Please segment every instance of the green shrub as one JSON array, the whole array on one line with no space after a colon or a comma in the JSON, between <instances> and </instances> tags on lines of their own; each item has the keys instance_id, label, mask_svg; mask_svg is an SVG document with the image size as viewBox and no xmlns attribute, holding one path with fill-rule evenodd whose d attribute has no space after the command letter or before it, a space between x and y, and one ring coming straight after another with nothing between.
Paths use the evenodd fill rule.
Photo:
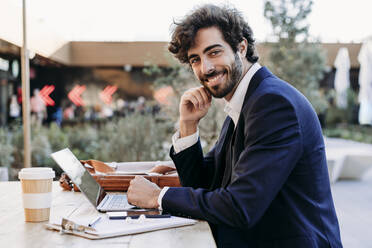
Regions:
<instances>
[{"instance_id":1,"label":"green shrub","mask_svg":"<svg viewBox=\"0 0 372 248\"><path fill-rule=\"evenodd\" d=\"M105 124L101 129L99 135L99 145L94 158L105 161L137 161L164 160L167 156L169 147L165 148L163 143L170 140L170 132L167 123L156 119L150 115L133 114L128 116L124 119L118 121Z\"/></svg>"},{"instance_id":2,"label":"green shrub","mask_svg":"<svg viewBox=\"0 0 372 248\"><path fill-rule=\"evenodd\" d=\"M347 94L347 106L345 109L337 108L334 104L330 106L327 110L326 115L326 126L329 127L334 127L340 124L356 124L358 120L358 97L356 93L351 89L348 89Z\"/></svg>"},{"instance_id":3,"label":"green shrub","mask_svg":"<svg viewBox=\"0 0 372 248\"><path fill-rule=\"evenodd\" d=\"M85 124L83 125L77 125L73 127L69 127L63 130L67 134L68 138L68 146L77 157L82 160L91 159L95 157L96 152L99 148L98 139L100 130L90 125Z\"/></svg>"},{"instance_id":4,"label":"green shrub","mask_svg":"<svg viewBox=\"0 0 372 248\"><path fill-rule=\"evenodd\" d=\"M341 124L335 127L327 128L323 129L323 134L328 137L341 138L365 143L371 143L372 145L372 127L368 126L367 126Z\"/></svg>"},{"instance_id":5,"label":"green shrub","mask_svg":"<svg viewBox=\"0 0 372 248\"><path fill-rule=\"evenodd\" d=\"M11 138L9 134L7 129L0 128L0 166L8 167L9 168L14 161L13 152L13 147L11 143Z\"/></svg>"},{"instance_id":6,"label":"green shrub","mask_svg":"<svg viewBox=\"0 0 372 248\"><path fill-rule=\"evenodd\" d=\"M22 168L23 166L24 143L23 134L23 129L21 125L15 125L10 129L11 137L11 142L14 149L13 151L13 155L14 161L12 165L13 168Z\"/></svg>"},{"instance_id":7,"label":"green shrub","mask_svg":"<svg viewBox=\"0 0 372 248\"><path fill-rule=\"evenodd\" d=\"M45 128L46 130L46 134L50 144L51 148L53 152L56 151L60 150L69 146L69 138L66 132L56 124L54 123L52 123L49 128Z\"/></svg>"},{"instance_id":8,"label":"green shrub","mask_svg":"<svg viewBox=\"0 0 372 248\"><path fill-rule=\"evenodd\" d=\"M133 114L121 119L98 124L80 124L70 127L61 128L53 124L49 127L44 126L31 128L32 166L45 166L52 167L57 173L57 178L62 171L55 162L51 159L50 154L64 148L69 147L79 160L94 159L108 162L113 161L139 161L160 160L169 159L168 155L169 151L171 134L173 133L173 122L156 118L151 115L147 115ZM21 125L15 125L8 129L0 129L0 165L5 166L11 166L14 168L23 168L23 130Z\"/></svg>"},{"instance_id":9,"label":"green shrub","mask_svg":"<svg viewBox=\"0 0 372 248\"><path fill-rule=\"evenodd\" d=\"M35 167L51 167L58 172L62 172L62 171L55 163L50 156L50 155L53 151L50 141L49 136L48 138L49 129L45 127L35 126L33 126L31 130L31 154L32 166Z\"/></svg>"}]
</instances>

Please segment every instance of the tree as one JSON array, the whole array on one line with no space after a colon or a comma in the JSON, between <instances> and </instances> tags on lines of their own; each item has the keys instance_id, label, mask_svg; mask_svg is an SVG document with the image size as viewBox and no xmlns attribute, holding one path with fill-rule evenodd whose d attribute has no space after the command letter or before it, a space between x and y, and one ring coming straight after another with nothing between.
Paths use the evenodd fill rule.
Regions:
<instances>
[{"instance_id":1,"label":"tree","mask_svg":"<svg viewBox=\"0 0 372 248\"><path fill-rule=\"evenodd\" d=\"M270 61L268 66L277 76L290 83L307 97L314 107L318 114L323 113L329 105L323 93L319 88L319 82L322 78L326 68L326 58L325 53L318 42L309 42L309 26L306 20L311 11L312 4L312 0L265 0L264 15L271 23L273 30L273 34L277 41L270 45Z\"/></svg>"}]
</instances>

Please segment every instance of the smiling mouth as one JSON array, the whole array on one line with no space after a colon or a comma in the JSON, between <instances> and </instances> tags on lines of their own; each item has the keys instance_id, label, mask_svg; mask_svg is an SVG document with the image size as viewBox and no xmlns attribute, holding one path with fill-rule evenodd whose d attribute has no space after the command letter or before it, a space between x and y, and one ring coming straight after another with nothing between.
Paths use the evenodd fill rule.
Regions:
<instances>
[{"instance_id":1,"label":"smiling mouth","mask_svg":"<svg viewBox=\"0 0 372 248\"><path fill-rule=\"evenodd\" d=\"M213 87L219 84L222 78L225 76L226 72L225 71L221 71L223 72L220 72L213 76L209 77L206 78L205 81L209 87Z\"/></svg>"}]
</instances>

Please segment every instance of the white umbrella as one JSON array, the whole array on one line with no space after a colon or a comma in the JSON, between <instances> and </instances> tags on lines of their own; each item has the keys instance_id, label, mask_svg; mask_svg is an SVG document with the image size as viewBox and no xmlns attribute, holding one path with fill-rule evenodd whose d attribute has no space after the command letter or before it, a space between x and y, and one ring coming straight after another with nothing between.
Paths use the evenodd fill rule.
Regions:
<instances>
[{"instance_id":1,"label":"white umbrella","mask_svg":"<svg viewBox=\"0 0 372 248\"><path fill-rule=\"evenodd\" d=\"M360 51L358 56L358 60L360 64L359 81L360 88L359 93L359 100L360 104L359 117L359 124L367 124L372 125L372 38L368 38L363 44Z\"/></svg>"},{"instance_id":2,"label":"white umbrella","mask_svg":"<svg viewBox=\"0 0 372 248\"><path fill-rule=\"evenodd\" d=\"M348 50L346 47L341 47L338 52L335 60L334 65L336 69L335 80L334 84L336 92L336 101L337 107L342 108L346 108L347 106L347 91L349 87L350 83L349 77L350 63L349 55Z\"/></svg>"}]
</instances>

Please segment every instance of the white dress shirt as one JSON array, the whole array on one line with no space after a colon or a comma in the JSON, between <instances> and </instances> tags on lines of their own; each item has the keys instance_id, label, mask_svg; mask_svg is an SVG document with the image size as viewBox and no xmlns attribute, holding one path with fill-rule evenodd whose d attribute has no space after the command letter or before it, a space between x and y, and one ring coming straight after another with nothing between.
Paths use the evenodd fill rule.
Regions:
<instances>
[{"instance_id":1,"label":"white dress shirt","mask_svg":"<svg viewBox=\"0 0 372 248\"><path fill-rule=\"evenodd\" d=\"M246 93L250 82L253 76L261 67L260 63L254 63L249 69L242 79L232 97L229 102L224 98L225 104L224 112L226 112L229 117L233 120L234 124L234 128L236 127L240 114L243 104ZM178 153L188 148L198 142L199 136L199 130L193 134L182 138L180 138L179 130L172 136L172 140L173 146L175 153ZM162 199L169 187L164 187L161 191L158 197L158 202L160 211L162 209L161 202L162 204Z\"/></svg>"}]
</instances>

